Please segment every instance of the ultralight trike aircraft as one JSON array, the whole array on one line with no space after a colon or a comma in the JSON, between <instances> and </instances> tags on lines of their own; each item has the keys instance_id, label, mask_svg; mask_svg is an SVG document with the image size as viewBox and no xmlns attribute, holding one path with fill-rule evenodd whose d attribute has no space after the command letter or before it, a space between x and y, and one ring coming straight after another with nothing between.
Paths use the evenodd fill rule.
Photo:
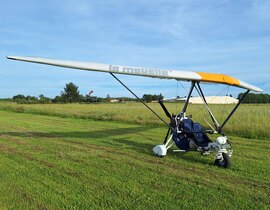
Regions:
<instances>
[{"instance_id":1,"label":"ultralight trike aircraft","mask_svg":"<svg viewBox=\"0 0 270 210\"><path fill-rule=\"evenodd\" d=\"M173 70L167 70L151 68L124 66L92 63L68 61L30 57L25 57L9 56L6 58L10 59L36 63L83 70L105 72L109 73L129 91L166 125L169 127L165 138L163 144L155 146L153 150L156 155L160 157L166 156L168 149L174 144L178 147L180 152L192 151L198 151L204 154L209 154L215 151L216 152L215 161L215 165L225 168L229 168L231 164L230 160L233 150L231 149L231 145L227 137L223 131L225 125L237 109L243 100L250 91L262 92L263 90L255 86L229 76L223 74L219 74L200 72L181 71ZM169 124L145 103L117 77L114 74L121 74L141 76L164 79L173 79L179 81L187 81L191 83L190 89L181 112L176 115L171 115L161 100L159 102L166 115L170 120ZM215 83L228 85L246 89L246 91L221 125L219 124L209 106L200 85L201 82L206 83ZM191 116L186 116L186 111L189 104L189 100L195 88L204 103L213 123L210 130L206 130L198 123L192 121ZM208 136L208 134L216 133L220 135L214 142Z\"/></svg>"}]
</instances>

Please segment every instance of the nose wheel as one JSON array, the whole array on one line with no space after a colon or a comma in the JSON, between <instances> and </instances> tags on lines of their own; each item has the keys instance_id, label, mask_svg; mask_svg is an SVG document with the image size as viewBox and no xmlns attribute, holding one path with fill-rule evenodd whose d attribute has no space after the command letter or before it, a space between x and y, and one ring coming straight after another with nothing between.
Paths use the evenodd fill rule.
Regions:
<instances>
[{"instance_id":1,"label":"nose wheel","mask_svg":"<svg viewBox=\"0 0 270 210\"><path fill-rule=\"evenodd\" d=\"M214 164L218 166L219 167L226 168L230 168L231 166L231 161L229 155L223 152L220 158L216 159Z\"/></svg>"}]
</instances>

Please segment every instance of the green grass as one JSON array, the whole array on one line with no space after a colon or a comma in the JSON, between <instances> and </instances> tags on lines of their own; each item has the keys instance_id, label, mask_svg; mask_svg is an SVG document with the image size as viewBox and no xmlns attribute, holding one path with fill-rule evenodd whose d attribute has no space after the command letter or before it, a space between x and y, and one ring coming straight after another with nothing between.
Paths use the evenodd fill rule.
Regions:
<instances>
[{"instance_id":1,"label":"green grass","mask_svg":"<svg viewBox=\"0 0 270 210\"><path fill-rule=\"evenodd\" d=\"M31 106L1 103L0 108L0 165L1 169L0 178L0 208L5 209L237 209L269 209L270 181L270 168L269 139L265 138L269 133L269 129L263 139L245 138L231 136L234 152L232 159L233 165L231 170L220 169L213 165L214 156L202 157L199 153L191 152L183 154L175 154L170 151L167 157L161 159L154 156L152 152L152 147L162 142L166 129L143 114L142 119L137 124L130 120L130 114L142 109L131 103L125 106L109 105L35 105ZM244 106L242 110L249 109L248 114L260 108L264 114L257 114L267 120L267 106L255 107ZM240 129L246 129L249 125L245 122L241 122ZM126 122L120 122L117 116L125 117ZM104 113L106 118L114 121L101 121ZM99 116L94 120L88 119L94 115ZM236 134L241 131L235 130L230 131ZM134 105L136 110L130 110Z\"/></svg>"},{"instance_id":2,"label":"green grass","mask_svg":"<svg viewBox=\"0 0 270 210\"><path fill-rule=\"evenodd\" d=\"M76 118L85 119L117 121L134 124L153 125L163 125L161 121L148 110L141 103L128 103L106 104L28 104L19 104L7 102L0 102L0 110L6 110L21 113L27 113L43 115L58 116L68 118ZM263 104L242 104L235 113L226 125L223 131L227 134L235 135L247 138L270 139L270 125L269 121L270 113L270 104L261 105ZM187 111L187 114L193 114L193 120L201 123L204 127L208 127L204 120L204 118L211 123L211 119L203 105L190 105ZM234 105L210 105L210 107L220 123L221 124L229 113L233 109ZM166 105L171 113L179 113L183 105L184 104L167 103ZM157 112L164 119L169 121L158 103L150 103L149 106Z\"/></svg>"}]
</instances>

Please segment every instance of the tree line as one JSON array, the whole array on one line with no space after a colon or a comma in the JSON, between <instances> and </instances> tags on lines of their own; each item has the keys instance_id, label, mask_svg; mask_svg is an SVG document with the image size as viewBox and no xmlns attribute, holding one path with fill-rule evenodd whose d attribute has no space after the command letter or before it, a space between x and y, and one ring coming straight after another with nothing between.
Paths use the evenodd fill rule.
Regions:
<instances>
[{"instance_id":1,"label":"tree line","mask_svg":"<svg viewBox=\"0 0 270 210\"><path fill-rule=\"evenodd\" d=\"M66 84L63 90L60 94L53 98L46 97L42 94L37 97L28 95L29 96L25 96L22 94L20 94L13 96L12 100L15 102L23 104L35 104L40 103L38 104L59 103L92 103L111 102L111 99L112 100L109 94L108 94L106 98L99 97L91 95L94 91L90 91L90 93L85 95L80 94L79 87L73 83L71 82ZM161 94L159 95L144 94L142 98L143 101L148 102L154 101L164 97ZM138 101L138 100L134 98L125 97L121 97L119 98L114 98L116 99L120 102L127 101Z\"/></svg>"},{"instance_id":2,"label":"tree line","mask_svg":"<svg viewBox=\"0 0 270 210\"><path fill-rule=\"evenodd\" d=\"M45 97L42 93L39 97L31 96L30 95L26 96L19 94L13 97L12 99L14 102L26 104L30 104L39 103L43 104L50 103L92 103L111 102L111 98L108 93L106 98L99 97L91 95L92 91L88 94L84 95L80 94L79 87L74 84L75 83L70 82L65 85L64 89L60 93L60 95L58 95L54 98ZM260 94L249 93L245 98L243 102L244 103L270 103L270 95L268 94L264 94L260 93ZM141 100L148 103L148 102L157 101L164 98L165 97L161 94L158 95L154 94L144 94ZM114 98L116 99L120 102L127 101L138 101L136 98L122 97L118 98ZM242 97L244 93L240 93L238 96L238 100Z\"/></svg>"},{"instance_id":3,"label":"tree line","mask_svg":"<svg viewBox=\"0 0 270 210\"><path fill-rule=\"evenodd\" d=\"M142 98L143 101L148 103L149 102L161 100L165 97L162 96L162 94L157 95L155 94L144 94Z\"/></svg>"},{"instance_id":4,"label":"tree line","mask_svg":"<svg viewBox=\"0 0 270 210\"><path fill-rule=\"evenodd\" d=\"M270 103L270 95L268 94L262 94L264 93L257 94L253 93L249 93L245 98L242 103L247 103L245 104L252 103L262 103L260 104ZM238 99L242 98L242 97L244 94L245 93L241 93L238 95Z\"/></svg>"}]
</instances>

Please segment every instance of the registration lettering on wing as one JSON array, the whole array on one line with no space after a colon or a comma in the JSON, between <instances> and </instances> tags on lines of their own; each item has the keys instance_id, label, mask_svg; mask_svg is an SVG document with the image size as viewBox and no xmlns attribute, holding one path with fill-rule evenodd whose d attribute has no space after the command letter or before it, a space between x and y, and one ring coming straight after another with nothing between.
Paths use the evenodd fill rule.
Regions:
<instances>
[{"instance_id":1,"label":"registration lettering on wing","mask_svg":"<svg viewBox=\"0 0 270 210\"><path fill-rule=\"evenodd\" d=\"M123 74L137 75L141 75L143 76L148 75L146 76L161 77L166 77L168 76L168 72L167 70L155 69L146 68L138 67L127 67L123 66L109 65L109 69L111 72Z\"/></svg>"}]
</instances>

